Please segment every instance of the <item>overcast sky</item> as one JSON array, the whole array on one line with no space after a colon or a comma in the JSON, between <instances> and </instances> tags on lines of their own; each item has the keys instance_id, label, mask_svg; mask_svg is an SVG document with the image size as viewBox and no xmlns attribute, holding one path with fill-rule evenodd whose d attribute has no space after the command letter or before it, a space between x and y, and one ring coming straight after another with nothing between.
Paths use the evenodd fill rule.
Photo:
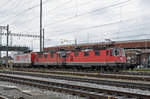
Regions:
<instances>
[{"instance_id":1,"label":"overcast sky","mask_svg":"<svg viewBox=\"0 0 150 99\"><path fill-rule=\"evenodd\" d=\"M131 40L142 39L149 39L150 13L150 0L43 0L43 27L45 30L45 34L46 42L45 46L54 46L64 44L73 44L75 39L76 39L78 43L85 43L104 42L106 38L115 41ZM39 35L39 0L0 0L0 24L5 25L9 24L11 32L16 33L28 34ZM35 50L39 50L39 39L35 38L31 38L13 37L12 42L13 45L25 45L31 47ZM6 37L3 36L3 44L6 44ZM65 39L66 42L62 43Z\"/></svg>"}]
</instances>

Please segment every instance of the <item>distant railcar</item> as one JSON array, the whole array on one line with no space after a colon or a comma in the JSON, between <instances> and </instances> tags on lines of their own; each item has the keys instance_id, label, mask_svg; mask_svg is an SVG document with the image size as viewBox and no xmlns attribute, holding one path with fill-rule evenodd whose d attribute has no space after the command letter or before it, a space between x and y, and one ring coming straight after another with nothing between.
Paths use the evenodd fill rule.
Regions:
<instances>
[{"instance_id":1,"label":"distant railcar","mask_svg":"<svg viewBox=\"0 0 150 99\"><path fill-rule=\"evenodd\" d=\"M141 51L136 49L130 49L125 51L127 60L127 64L131 67L133 68L141 64Z\"/></svg>"},{"instance_id":2,"label":"distant railcar","mask_svg":"<svg viewBox=\"0 0 150 99\"><path fill-rule=\"evenodd\" d=\"M15 54L13 60L14 58L13 63L13 65L16 66L22 66L22 67L26 66L30 66L34 63L35 53L24 53L22 54Z\"/></svg>"},{"instance_id":3,"label":"distant railcar","mask_svg":"<svg viewBox=\"0 0 150 99\"><path fill-rule=\"evenodd\" d=\"M140 62L142 67L145 68L150 68L150 51L143 51L140 56Z\"/></svg>"}]
</instances>

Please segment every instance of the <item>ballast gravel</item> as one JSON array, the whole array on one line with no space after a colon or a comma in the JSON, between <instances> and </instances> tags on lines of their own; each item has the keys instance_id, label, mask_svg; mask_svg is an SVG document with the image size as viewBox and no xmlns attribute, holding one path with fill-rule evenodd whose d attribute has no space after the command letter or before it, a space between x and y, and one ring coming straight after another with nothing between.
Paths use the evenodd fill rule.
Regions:
<instances>
[{"instance_id":1,"label":"ballast gravel","mask_svg":"<svg viewBox=\"0 0 150 99\"><path fill-rule=\"evenodd\" d=\"M146 95L150 95L150 90L143 90L137 89L127 88L119 87L104 85L96 84L81 82L74 81L62 80L48 78L44 78L32 76L28 76L18 75L13 74L12 76L12 74L8 74L0 73L0 75L4 75L16 77L27 78L38 80L48 81L53 82L61 83L73 85L78 85L82 86L95 88L104 89L112 90L117 91L126 92L140 94Z\"/></svg>"},{"instance_id":2,"label":"ballast gravel","mask_svg":"<svg viewBox=\"0 0 150 99\"><path fill-rule=\"evenodd\" d=\"M55 92L50 91L42 89L37 88L29 86L28 86L17 84L12 83L8 82L0 81L0 96L3 96L7 99L19 99L17 98L22 97L22 92L27 92L34 93L46 96L48 96L51 98L47 98L50 99L86 99L86 98L75 96L67 94ZM41 98L43 99L47 99L46 97L43 97L45 98ZM36 99L40 99L40 96L39 98L37 97ZM10 91L11 89L11 93ZM33 99L32 97L31 99Z\"/></svg>"}]
</instances>

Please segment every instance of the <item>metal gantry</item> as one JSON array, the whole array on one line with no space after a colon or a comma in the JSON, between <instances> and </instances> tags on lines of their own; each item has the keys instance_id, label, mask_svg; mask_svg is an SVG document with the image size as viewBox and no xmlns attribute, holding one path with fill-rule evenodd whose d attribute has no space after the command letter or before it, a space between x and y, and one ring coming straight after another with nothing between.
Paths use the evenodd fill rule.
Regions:
<instances>
[{"instance_id":1,"label":"metal gantry","mask_svg":"<svg viewBox=\"0 0 150 99\"><path fill-rule=\"evenodd\" d=\"M8 48L9 36L9 25L5 26L0 26L1 32L3 30L7 30L7 34L6 32L7 38L7 50L6 48L7 52L6 51L7 55L8 58ZM1 53L0 56L1 58Z\"/></svg>"},{"instance_id":2,"label":"metal gantry","mask_svg":"<svg viewBox=\"0 0 150 99\"><path fill-rule=\"evenodd\" d=\"M30 49L28 47L20 46L11 46L13 45L9 46L9 36L24 37L39 38L40 38L40 35L33 35L27 34L15 33L11 33L11 31L9 31L9 25L6 26L0 26L1 33L0 34L1 39L2 41L2 37L3 35L6 36L7 46L3 46L1 41L0 43L0 58L1 56L1 51L6 51L7 56L6 54L7 58L8 56L8 51L27 51ZM6 30L8 32L3 32L3 30Z\"/></svg>"},{"instance_id":3,"label":"metal gantry","mask_svg":"<svg viewBox=\"0 0 150 99\"><path fill-rule=\"evenodd\" d=\"M22 37L26 37L37 38L41 38L40 37L39 35L33 35L27 34L15 33L11 33L8 35L13 36ZM1 33L0 35L7 35L7 33Z\"/></svg>"}]
</instances>

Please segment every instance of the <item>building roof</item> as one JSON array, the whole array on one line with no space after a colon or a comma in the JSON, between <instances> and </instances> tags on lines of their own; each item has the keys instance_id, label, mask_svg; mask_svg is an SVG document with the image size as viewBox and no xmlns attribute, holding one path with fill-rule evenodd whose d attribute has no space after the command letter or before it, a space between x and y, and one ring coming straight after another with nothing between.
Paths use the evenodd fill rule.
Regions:
<instances>
[{"instance_id":1,"label":"building roof","mask_svg":"<svg viewBox=\"0 0 150 99\"><path fill-rule=\"evenodd\" d=\"M76 44L66 45L57 46L49 47L44 49L45 52L52 51L60 50L63 49L68 50L72 50L76 48L92 48L103 47L105 46L113 43L114 45L114 47L129 49L150 49L150 39L143 39L139 40L133 40L123 41L119 41L113 42L115 41L111 42L105 42L93 43L87 44L89 43L85 43L74 45Z\"/></svg>"}]
</instances>

